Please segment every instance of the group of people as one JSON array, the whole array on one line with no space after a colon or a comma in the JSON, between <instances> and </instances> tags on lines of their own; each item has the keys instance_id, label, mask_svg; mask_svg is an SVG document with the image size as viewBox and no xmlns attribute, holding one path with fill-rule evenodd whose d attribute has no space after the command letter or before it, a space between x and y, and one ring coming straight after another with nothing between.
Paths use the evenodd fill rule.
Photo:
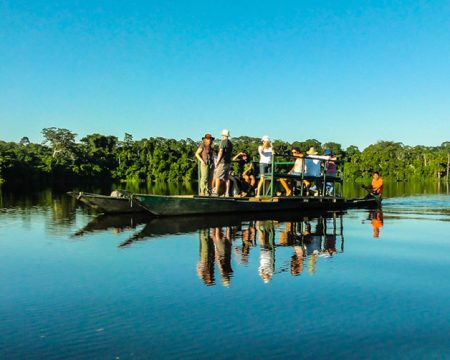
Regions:
<instances>
[{"instance_id":1,"label":"group of people","mask_svg":"<svg viewBox=\"0 0 450 360\"><path fill-rule=\"evenodd\" d=\"M259 161L259 181L256 185L256 170L248 152L244 151L232 157L233 145L230 139L230 130L224 129L221 133L221 139L216 156L213 147L214 137L208 133L204 135L195 155L200 164L199 195L203 196L220 195L221 188L225 188L225 196L237 195L244 196L254 191L256 196L264 195L267 182L272 171L272 160L275 153L270 138L266 135L261 138L261 143L258 147ZM293 167L289 171L286 178L281 177L280 182L287 196L294 195L295 186L302 177L306 178L301 185L305 187L306 191L318 191L317 184L312 184L314 178L320 178L324 172L327 178L336 177L336 158L328 148L323 155L319 155L315 148L311 147L305 154L297 147L293 147L289 153L295 160ZM332 195L334 185L333 181L328 181L326 185L326 195ZM232 171L232 161L238 162L238 175Z\"/></svg>"}]
</instances>

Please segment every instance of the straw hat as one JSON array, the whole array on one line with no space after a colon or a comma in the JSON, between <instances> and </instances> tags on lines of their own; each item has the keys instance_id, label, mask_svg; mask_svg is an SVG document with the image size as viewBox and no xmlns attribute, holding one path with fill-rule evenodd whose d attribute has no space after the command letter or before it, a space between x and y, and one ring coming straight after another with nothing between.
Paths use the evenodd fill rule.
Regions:
<instances>
[{"instance_id":1,"label":"straw hat","mask_svg":"<svg viewBox=\"0 0 450 360\"><path fill-rule=\"evenodd\" d=\"M307 152L308 155L317 155L318 153L315 149L314 147L310 147L310 148Z\"/></svg>"}]
</instances>

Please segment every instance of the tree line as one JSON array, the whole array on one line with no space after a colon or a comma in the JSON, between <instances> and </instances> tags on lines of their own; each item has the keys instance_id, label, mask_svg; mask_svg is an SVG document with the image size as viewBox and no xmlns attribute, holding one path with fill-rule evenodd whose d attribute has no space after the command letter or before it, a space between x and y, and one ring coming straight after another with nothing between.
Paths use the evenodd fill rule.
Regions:
<instances>
[{"instance_id":1,"label":"tree line","mask_svg":"<svg viewBox=\"0 0 450 360\"><path fill-rule=\"evenodd\" d=\"M51 127L42 130L44 141L39 144L30 142L25 136L18 143L0 141L0 182L10 182L14 183L33 182L45 183L73 181L97 181L184 182L188 183L197 180L197 165L194 155L200 142L191 139L179 140L156 137L134 140L131 134L126 133L122 141L115 136L93 133L76 141L77 134L67 129ZM391 141L380 141L361 150L352 145L343 150L341 145L334 142L322 143L314 138L291 143L275 139L273 146L278 155L288 154L290 147L295 146L306 152L312 145L320 154L326 149L331 149L343 165L343 177L347 180L357 181L368 178L373 170L380 171L384 178L400 181L411 179L440 180L449 178L450 141L444 142L440 146L432 147L418 145L414 147ZM258 162L257 149L261 139L255 137L241 136L232 139L235 154L246 149L254 160Z\"/></svg>"}]
</instances>

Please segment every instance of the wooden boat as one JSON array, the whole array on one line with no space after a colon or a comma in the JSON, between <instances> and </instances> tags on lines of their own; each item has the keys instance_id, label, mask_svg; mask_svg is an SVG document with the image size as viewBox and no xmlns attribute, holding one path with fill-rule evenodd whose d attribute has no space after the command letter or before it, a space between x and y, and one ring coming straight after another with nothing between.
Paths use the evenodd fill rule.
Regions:
<instances>
[{"instance_id":1,"label":"wooden boat","mask_svg":"<svg viewBox=\"0 0 450 360\"><path fill-rule=\"evenodd\" d=\"M298 196L292 197L263 197L259 198L253 197L220 197L190 196L176 196L133 194L131 198L155 216L170 216L189 215L238 213L263 212L271 213L277 211L297 211L320 210L341 210L360 207L379 207L379 202L375 199L353 199L347 200L340 197L313 196L303 197Z\"/></svg>"},{"instance_id":2,"label":"wooden boat","mask_svg":"<svg viewBox=\"0 0 450 360\"><path fill-rule=\"evenodd\" d=\"M382 198L378 196L373 196L369 198L358 198L348 199L346 200L347 208L347 209L356 208L365 208L370 209L381 208Z\"/></svg>"},{"instance_id":3,"label":"wooden boat","mask_svg":"<svg viewBox=\"0 0 450 360\"><path fill-rule=\"evenodd\" d=\"M98 212L105 213L132 213L141 212L145 211L138 203L132 200L130 195L124 192L125 195L121 197L116 196L112 196L102 195L80 192L68 192L68 194L84 204L94 209Z\"/></svg>"},{"instance_id":4,"label":"wooden boat","mask_svg":"<svg viewBox=\"0 0 450 360\"><path fill-rule=\"evenodd\" d=\"M337 184L343 185L342 179L336 176L327 176L326 173L317 177L305 176L303 172L301 177L275 172L277 167L294 164L294 162L274 161L276 156L272 155L272 171L270 176L266 176L262 190L263 197L227 197L189 196L175 196L132 194L131 198L155 216L169 216L243 213L262 212L271 213L281 211L339 210L354 208L375 208L381 206L381 199L376 196L360 199L346 199L340 196L336 196L335 190L332 191L332 196L316 196L304 195L304 180L316 185L316 194L326 194L326 185L332 183L334 189ZM300 195L294 196L275 196L275 183L281 178L289 178L300 184ZM269 181L269 187L265 187L265 181Z\"/></svg>"}]
</instances>

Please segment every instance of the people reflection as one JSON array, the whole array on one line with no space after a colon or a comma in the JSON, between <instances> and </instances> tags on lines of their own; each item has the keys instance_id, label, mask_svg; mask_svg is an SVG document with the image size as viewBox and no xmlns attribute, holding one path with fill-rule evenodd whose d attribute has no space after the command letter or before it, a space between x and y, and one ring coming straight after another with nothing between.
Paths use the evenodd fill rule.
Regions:
<instances>
[{"instance_id":1,"label":"people reflection","mask_svg":"<svg viewBox=\"0 0 450 360\"><path fill-rule=\"evenodd\" d=\"M323 231L323 219L321 216L317 221L314 232L311 232L311 224L309 219L305 219L305 226L304 239L306 247L306 254L308 257L308 272L314 275L317 259L321 251Z\"/></svg>"},{"instance_id":2,"label":"people reflection","mask_svg":"<svg viewBox=\"0 0 450 360\"><path fill-rule=\"evenodd\" d=\"M247 229L242 231L242 245L234 248L235 255L239 264L245 265L249 264L248 263L248 259L250 252L250 248L255 246L256 233L255 226L252 220L248 225Z\"/></svg>"},{"instance_id":3,"label":"people reflection","mask_svg":"<svg viewBox=\"0 0 450 360\"><path fill-rule=\"evenodd\" d=\"M294 253L291 258L291 261L290 272L292 276L296 276L303 272L304 252L304 248L300 245L295 245L294 248Z\"/></svg>"},{"instance_id":4,"label":"people reflection","mask_svg":"<svg viewBox=\"0 0 450 360\"><path fill-rule=\"evenodd\" d=\"M373 230L373 238L378 238L380 234L380 230L383 226L383 215L382 210L377 210L369 213L369 216Z\"/></svg>"},{"instance_id":5,"label":"people reflection","mask_svg":"<svg viewBox=\"0 0 450 360\"><path fill-rule=\"evenodd\" d=\"M251 260L250 250L258 245L260 249L259 256L258 274L265 283L270 283L275 274L287 272L292 276L297 276L305 272L314 275L319 257L330 257L337 253L337 239L341 238L341 253L343 249L343 231L342 220L340 224L340 230L337 231L337 218L335 213L332 217L304 218L284 223L280 226L278 242L276 238L276 230L278 226L278 222L274 220L266 220L250 221L237 226L217 227L209 229L199 230L200 246L199 261L197 267L197 274L205 285L213 285L215 281L215 266L219 269L222 285L230 286L233 273L231 259L233 251L237 264L247 266ZM280 270L275 268L275 253L276 247L289 247L293 251L288 255L284 250L279 253L283 257L285 253L289 257L281 262ZM382 223L382 213L378 212L371 215L372 224ZM232 245L238 233L243 243Z\"/></svg>"},{"instance_id":6,"label":"people reflection","mask_svg":"<svg viewBox=\"0 0 450 360\"><path fill-rule=\"evenodd\" d=\"M220 272L223 285L227 287L230 286L231 281L231 277L233 272L231 265L231 250L232 246L231 231L231 227L226 227L224 231L222 227L217 227L212 230L212 239L214 244L215 252L215 257L216 263Z\"/></svg>"},{"instance_id":7,"label":"people reflection","mask_svg":"<svg viewBox=\"0 0 450 360\"><path fill-rule=\"evenodd\" d=\"M200 259L197 265L197 272L198 276L202 279L204 283L208 286L214 285L215 281L214 276L214 245L212 240L210 236L210 229L202 229L199 231L200 249Z\"/></svg>"},{"instance_id":8,"label":"people reflection","mask_svg":"<svg viewBox=\"0 0 450 360\"><path fill-rule=\"evenodd\" d=\"M266 220L264 221L257 221L256 226L260 248L260 265L258 269L259 274L265 283L270 282L273 276L275 267L275 221L271 220Z\"/></svg>"}]
</instances>

